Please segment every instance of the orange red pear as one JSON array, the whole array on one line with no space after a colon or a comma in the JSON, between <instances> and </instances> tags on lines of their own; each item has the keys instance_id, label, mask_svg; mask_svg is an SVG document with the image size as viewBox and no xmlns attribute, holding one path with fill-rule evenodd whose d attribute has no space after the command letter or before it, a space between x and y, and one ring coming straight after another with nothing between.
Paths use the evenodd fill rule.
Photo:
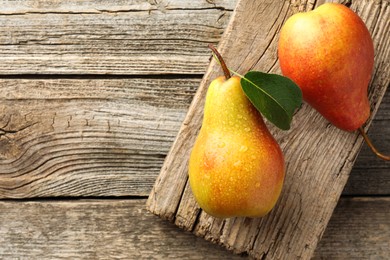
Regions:
<instances>
[{"instance_id":1,"label":"orange red pear","mask_svg":"<svg viewBox=\"0 0 390 260\"><path fill-rule=\"evenodd\" d=\"M374 52L373 43L369 31L360 17L347 7L341 4L331 3L326 3L309 12L295 14L288 19L281 30L278 51L280 66L283 74L293 80L301 89L305 100L328 120L338 128L349 131L355 130L362 126L369 117L370 109L367 93L367 89L372 73L374 61Z\"/></svg>"}]
</instances>

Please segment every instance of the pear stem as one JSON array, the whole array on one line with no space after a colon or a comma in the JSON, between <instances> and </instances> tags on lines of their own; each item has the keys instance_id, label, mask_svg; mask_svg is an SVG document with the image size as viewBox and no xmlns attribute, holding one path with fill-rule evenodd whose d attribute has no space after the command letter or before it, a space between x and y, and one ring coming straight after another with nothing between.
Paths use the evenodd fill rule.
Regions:
<instances>
[{"instance_id":1,"label":"pear stem","mask_svg":"<svg viewBox=\"0 0 390 260\"><path fill-rule=\"evenodd\" d=\"M212 44L209 44L208 46L212 51L218 60L221 66L225 76L226 80L227 80L232 77L231 76L230 72L220 53L218 51Z\"/></svg>"},{"instance_id":2,"label":"pear stem","mask_svg":"<svg viewBox=\"0 0 390 260\"><path fill-rule=\"evenodd\" d=\"M385 160L386 161L390 161L390 157L389 155L385 155L379 152L376 148L372 143L371 141L362 127L361 127L358 129L360 133L363 137L368 146L375 155L381 159Z\"/></svg>"}]
</instances>

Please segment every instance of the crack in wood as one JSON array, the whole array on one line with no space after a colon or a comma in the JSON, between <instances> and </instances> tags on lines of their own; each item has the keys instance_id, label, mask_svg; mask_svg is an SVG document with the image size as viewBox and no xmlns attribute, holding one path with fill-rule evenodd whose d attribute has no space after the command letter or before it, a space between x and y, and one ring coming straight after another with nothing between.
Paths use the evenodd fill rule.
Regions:
<instances>
[{"instance_id":1,"label":"crack in wood","mask_svg":"<svg viewBox=\"0 0 390 260\"><path fill-rule=\"evenodd\" d=\"M102 9L100 10L96 9L94 10L78 12L80 11L70 11L72 10L66 11L53 11L55 10L47 11L34 11L16 12L10 13L12 12L1 12L0 10L0 16L16 16L20 15L41 14L56 14L77 15L85 15L92 14L113 13L126 13L145 12L149 12L150 10L129 9L125 10L106 10Z\"/></svg>"},{"instance_id":2,"label":"crack in wood","mask_svg":"<svg viewBox=\"0 0 390 260\"><path fill-rule=\"evenodd\" d=\"M106 14L127 13L137 13L146 12L150 14L154 11L166 12L167 10L172 11L182 10L185 11L204 11L217 10L225 12L233 12L233 9L226 8L223 6L205 7L195 8L191 8L181 7L183 8L173 7L171 8L167 5L163 6L159 5L155 8L145 9L119 9L115 10L105 9L94 9L83 11L72 11L74 10L60 11L54 10L40 11L36 10L36 11L12 12L0 11L0 16L17 16L21 15L40 14L56 14L63 15L61 14L72 15L80 15L99 14L103 14L108 13Z\"/></svg>"},{"instance_id":3,"label":"crack in wood","mask_svg":"<svg viewBox=\"0 0 390 260\"><path fill-rule=\"evenodd\" d=\"M6 125L5 127L2 128L0 128L0 138L3 135L15 134L25 130L37 124L39 123L37 122L35 122L31 124L26 125L14 130L9 129L5 129L5 128L9 123L11 121L9 120Z\"/></svg>"}]
</instances>

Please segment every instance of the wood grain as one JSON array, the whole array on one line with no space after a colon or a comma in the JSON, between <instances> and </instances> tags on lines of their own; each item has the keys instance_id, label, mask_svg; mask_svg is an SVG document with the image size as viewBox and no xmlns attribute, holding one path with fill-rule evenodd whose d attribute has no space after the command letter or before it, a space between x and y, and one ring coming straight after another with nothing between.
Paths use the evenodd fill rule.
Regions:
<instances>
[{"instance_id":1,"label":"wood grain","mask_svg":"<svg viewBox=\"0 0 390 260\"><path fill-rule=\"evenodd\" d=\"M197 259L201 258L214 259L238 259L241 257L233 256L222 248L196 237L189 233L183 232L170 223L156 219L144 209L145 200L115 200L97 201L85 200L87 201L33 202L0 202L0 258L7 259L14 257L32 259L169 259Z\"/></svg>"},{"instance_id":2,"label":"wood grain","mask_svg":"<svg viewBox=\"0 0 390 260\"><path fill-rule=\"evenodd\" d=\"M152 215L144 209L145 200L122 200L86 200L64 201L36 201L28 202L0 201L0 258L5 259L16 258L37 259L134 259L138 258L145 259L248 259L234 255L220 247L179 229L175 226ZM390 198L343 198L336 209L320 244L316 251L314 259L387 259L390 255L390 211L386 210L390 207Z\"/></svg>"},{"instance_id":3,"label":"wood grain","mask_svg":"<svg viewBox=\"0 0 390 260\"><path fill-rule=\"evenodd\" d=\"M64 196L145 196L149 194L166 156L200 82L200 78L189 78L174 78L76 79L0 79L0 198L18 198ZM375 158L368 149L363 149L357 160L344 194L390 194L389 176L390 164ZM387 92L370 133L371 137L381 150L386 150L389 142L390 130L387 126L390 119L388 107L390 103L390 96Z\"/></svg>"},{"instance_id":4,"label":"wood grain","mask_svg":"<svg viewBox=\"0 0 390 260\"><path fill-rule=\"evenodd\" d=\"M374 156L366 144L364 144L361 151L358 156L352 170L348 181L343 192L344 195L390 195L390 162L383 161ZM381 152L389 154L390 152L390 92L388 89L381 103L380 107L370 128L369 134L373 142Z\"/></svg>"},{"instance_id":5,"label":"wood grain","mask_svg":"<svg viewBox=\"0 0 390 260\"><path fill-rule=\"evenodd\" d=\"M1 0L2 5L1 14L12 15L20 15L38 13L36 14L47 13L92 13L92 14L105 12L109 13L137 11L159 11L177 9L192 9L196 10L211 9L219 9L232 10L235 6L235 0L217 0L199 1L195 2L191 0L172 0L168 1L164 0L157 1L151 0L102 0L96 1L86 0L69 0L65 2L57 0L47 0L43 1L39 0L19 0L7 1Z\"/></svg>"},{"instance_id":6,"label":"wood grain","mask_svg":"<svg viewBox=\"0 0 390 260\"><path fill-rule=\"evenodd\" d=\"M150 191L166 154L176 134L195 89L199 79L161 79L135 78L114 80L93 79L20 80L16 79L0 80L0 197L7 198L62 196L120 196L137 195L146 196Z\"/></svg>"},{"instance_id":7,"label":"wood grain","mask_svg":"<svg viewBox=\"0 0 390 260\"><path fill-rule=\"evenodd\" d=\"M314 254L314 259L390 259L390 203L389 197L379 197L375 198L363 197L357 198L345 198L341 199L333 214L328 226ZM340 245L345 243L345 247Z\"/></svg>"},{"instance_id":8,"label":"wood grain","mask_svg":"<svg viewBox=\"0 0 390 260\"><path fill-rule=\"evenodd\" d=\"M190 150L201 124L204 99L208 84L217 75L218 65L213 61L206 73L177 137L165 161L164 165L148 200L148 210L161 217L173 221L179 226L211 241L221 244L238 253L247 252L255 258L286 259L311 257L317 244L323 233L346 182L362 143L362 138L356 133L347 133L333 127L308 106L304 104L296 115L291 130L286 133L280 132L271 126L271 130L283 149L287 165L287 175L283 191L277 206L267 217L259 219L236 218L225 220L214 219L200 210L191 193L187 180L187 164ZM283 1L268 2L264 1L251 2L242 0L238 2L233 18L225 32L219 47L221 52L232 68L241 73L253 68L265 71L278 71L276 53L277 33L286 18L295 10L295 6ZM389 14L386 10L388 1L369 2L356 0L352 6L364 19L373 35L376 51L375 76L371 83L369 94L372 105L372 116L374 116L389 83L390 73L387 61L389 57L388 47L389 31L383 28L387 26L381 20L388 21ZM248 32L247 28L259 28L255 35ZM261 23L261 28L255 27Z\"/></svg>"},{"instance_id":9,"label":"wood grain","mask_svg":"<svg viewBox=\"0 0 390 260\"><path fill-rule=\"evenodd\" d=\"M29 74L131 74L204 74L210 53L203 47L210 43L217 43L226 26L233 1L222 0L216 1L183 1L179 0L147 1L136 0L130 1L117 0L113 1L55 1L11 1L1 0L0 5L0 57L1 64L0 75Z\"/></svg>"}]
</instances>

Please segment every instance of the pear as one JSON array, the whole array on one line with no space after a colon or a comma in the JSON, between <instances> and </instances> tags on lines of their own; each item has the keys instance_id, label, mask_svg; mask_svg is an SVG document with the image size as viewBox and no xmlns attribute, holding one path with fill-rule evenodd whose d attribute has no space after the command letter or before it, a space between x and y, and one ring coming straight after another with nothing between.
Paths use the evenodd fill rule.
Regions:
<instances>
[{"instance_id":1,"label":"pear","mask_svg":"<svg viewBox=\"0 0 390 260\"><path fill-rule=\"evenodd\" d=\"M283 74L295 81L302 91L304 99L335 126L343 130L350 131L356 130L366 122L370 114L370 107L367 95L367 90L374 64L374 48L370 34L364 23L357 14L342 4L326 3L311 11L304 13L298 13L290 17L283 26L281 30L278 48L278 53L280 65Z\"/></svg>"},{"instance_id":2,"label":"pear","mask_svg":"<svg viewBox=\"0 0 390 260\"><path fill-rule=\"evenodd\" d=\"M202 126L191 153L189 163L189 179L191 188L196 200L202 209L209 214L217 218L240 217L260 217L266 215L275 205L281 192L284 179L285 166L283 155L279 146L267 128L260 114L247 98L242 90L239 77L233 77L227 79L221 76L211 83L207 92L204 110L204 116Z\"/></svg>"}]
</instances>

